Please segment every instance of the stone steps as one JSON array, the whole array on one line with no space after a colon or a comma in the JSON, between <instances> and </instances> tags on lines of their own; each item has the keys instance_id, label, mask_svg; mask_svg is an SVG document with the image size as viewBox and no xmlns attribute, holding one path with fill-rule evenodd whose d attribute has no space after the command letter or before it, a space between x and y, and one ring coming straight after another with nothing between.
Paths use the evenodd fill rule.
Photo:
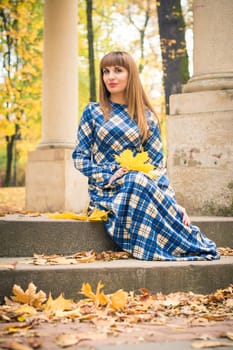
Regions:
<instances>
[{"instance_id":1,"label":"stone steps","mask_svg":"<svg viewBox=\"0 0 233 350\"><path fill-rule=\"evenodd\" d=\"M50 219L45 216L32 217L28 216L11 215L0 218L0 257L18 257L31 256L35 253L42 254L60 254L67 255L72 254L78 251L84 251L93 249L98 252L106 250L118 250L118 248L109 236L106 235L102 222L89 222L70 220L60 220ZM206 233L208 237L216 242L217 246L228 246L233 247L233 217L192 217L192 224L199 226L202 231Z\"/></svg>"},{"instance_id":2,"label":"stone steps","mask_svg":"<svg viewBox=\"0 0 233 350\"><path fill-rule=\"evenodd\" d=\"M33 253L56 254L70 255L80 251L93 249L98 252L106 250L118 250L118 248L110 238L105 234L102 222L79 222L71 220L51 220L44 216L36 217L16 216L4 216L0 221L0 299L11 294L13 284L18 284L25 288L32 281L38 288L43 290L47 293L51 291L54 297L63 292L67 298L80 298L79 292L83 282L89 282L94 290L99 281L103 281L105 294L121 289L138 292L139 288L147 288L152 292L159 292L168 293L178 291L192 291L196 293L209 293L217 289L226 287L233 282L233 257L223 257L217 261L175 262L146 262L133 259L104 262L100 261L85 264L79 263L72 265L33 265L30 261ZM229 246L233 248L233 218L213 218L201 217L192 219L193 224L197 224L204 232L220 246ZM10 264L15 264L15 268L11 268Z\"/></svg>"}]
</instances>

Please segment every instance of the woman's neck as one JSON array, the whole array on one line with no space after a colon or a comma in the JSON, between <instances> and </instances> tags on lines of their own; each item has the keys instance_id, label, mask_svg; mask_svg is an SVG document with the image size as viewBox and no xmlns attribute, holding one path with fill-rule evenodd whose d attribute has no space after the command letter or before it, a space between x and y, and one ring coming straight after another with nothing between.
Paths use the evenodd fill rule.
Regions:
<instances>
[{"instance_id":1,"label":"woman's neck","mask_svg":"<svg viewBox=\"0 0 233 350\"><path fill-rule=\"evenodd\" d=\"M110 97L110 101L114 102L115 103L122 104L126 104L126 99L124 95L120 94L119 95L115 94L111 94Z\"/></svg>"}]
</instances>

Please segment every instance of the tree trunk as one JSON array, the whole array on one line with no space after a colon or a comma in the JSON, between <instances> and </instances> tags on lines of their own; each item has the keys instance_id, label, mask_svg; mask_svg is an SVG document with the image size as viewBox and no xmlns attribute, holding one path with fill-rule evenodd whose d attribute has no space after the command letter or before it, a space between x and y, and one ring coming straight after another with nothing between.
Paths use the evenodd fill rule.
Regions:
<instances>
[{"instance_id":1,"label":"tree trunk","mask_svg":"<svg viewBox=\"0 0 233 350\"><path fill-rule=\"evenodd\" d=\"M4 182L4 186L9 186L11 183L12 166L13 158L13 152L15 139L14 135L10 137L8 135L6 138L6 153L7 157L6 162L6 169Z\"/></svg>"},{"instance_id":2,"label":"tree trunk","mask_svg":"<svg viewBox=\"0 0 233 350\"><path fill-rule=\"evenodd\" d=\"M165 1L161 0L157 6L158 17L160 37L160 43L162 55L163 75L163 83L165 92L166 114L169 114L169 98L171 94L181 93L182 88L182 84L185 84L189 78L188 63L188 58L185 39L185 25L180 0L167 0Z\"/></svg>"},{"instance_id":3,"label":"tree trunk","mask_svg":"<svg viewBox=\"0 0 233 350\"><path fill-rule=\"evenodd\" d=\"M95 100L96 102L96 88L95 69L94 48L94 36L93 27L92 16L93 4L92 0L86 0L86 7L87 25L87 29L88 49L89 71L89 85L90 101L94 102Z\"/></svg>"}]
</instances>

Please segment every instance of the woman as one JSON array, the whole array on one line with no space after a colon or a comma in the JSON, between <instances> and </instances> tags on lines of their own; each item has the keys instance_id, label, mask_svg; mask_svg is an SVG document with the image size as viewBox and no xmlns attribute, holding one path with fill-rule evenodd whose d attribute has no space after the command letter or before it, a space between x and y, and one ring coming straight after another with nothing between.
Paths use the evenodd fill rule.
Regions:
<instances>
[{"instance_id":1,"label":"woman","mask_svg":"<svg viewBox=\"0 0 233 350\"><path fill-rule=\"evenodd\" d=\"M218 258L215 242L210 241L196 226L191 225L190 220L184 208L176 203L175 194L169 183L164 162L159 126L153 109L142 87L136 65L131 56L125 52L110 52L103 57L100 63L99 103L91 103L86 106L78 130L77 144L73 154L74 166L89 179L89 190L91 209L95 207L108 211L108 219L105 223L106 231L122 249L132 254L135 258L143 260L210 260ZM122 168L115 157L127 149L131 150L135 155L143 151L148 152L149 163L154 165L154 174L158 177L154 178L140 171L128 171L127 167Z\"/></svg>"}]
</instances>

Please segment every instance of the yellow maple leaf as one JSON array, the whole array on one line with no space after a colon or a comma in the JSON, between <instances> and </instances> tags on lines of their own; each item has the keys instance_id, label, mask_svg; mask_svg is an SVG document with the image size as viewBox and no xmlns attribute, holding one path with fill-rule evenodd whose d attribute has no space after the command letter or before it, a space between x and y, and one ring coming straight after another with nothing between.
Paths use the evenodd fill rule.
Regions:
<instances>
[{"instance_id":1,"label":"yellow maple leaf","mask_svg":"<svg viewBox=\"0 0 233 350\"><path fill-rule=\"evenodd\" d=\"M91 214L92 215L82 214L76 214L73 212L66 212L62 213L48 214L48 217L54 219L69 219L85 221L103 221L107 220L108 216L108 212L106 211L101 210L97 208L95 208Z\"/></svg>"},{"instance_id":2,"label":"yellow maple leaf","mask_svg":"<svg viewBox=\"0 0 233 350\"><path fill-rule=\"evenodd\" d=\"M82 286L81 291L80 293L87 297L91 299L94 299L95 298L95 294L93 292L91 287L89 283L83 283Z\"/></svg>"},{"instance_id":3,"label":"yellow maple leaf","mask_svg":"<svg viewBox=\"0 0 233 350\"><path fill-rule=\"evenodd\" d=\"M93 300L96 306L97 307L101 305L105 305L107 304L109 300L108 297L100 290L105 286L100 282L99 281L96 289L96 293L93 292L91 287L89 283L83 283L80 293Z\"/></svg>"},{"instance_id":4,"label":"yellow maple leaf","mask_svg":"<svg viewBox=\"0 0 233 350\"><path fill-rule=\"evenodd\" d=\"M112 308L115 310L122 310L126 306L128 299L128 293L120 289L120 290L117 291L110 296L111 303L110 306Z\"/></svg>"},{"instance_id":5,"label":"yellow maple leaf","mask_svg":"<svg viewBox=\"0 0 233 350\"><path fill-rule=\"evenodd\" d=\"M120 155L115 155L115 158L117 162L121 165L121 167L126 168L130 171L140 171L146 173L148 173L154 169L154 165L145 162L149 161L148 152L144 152L138 153L134 156L132 151L128 149L123 151Z\"/></svg>"},{"instance_id":6,"label":"yellow maple leaf","mask_svg":"<svg viewBox=\"0 0 233 350\"><path fill-rule=\"evenodd\" d=\"M109 301L106 295L101 291L100 291L104 286L100 281L97 286L96 292L95 303L97 307L100 305L106 305L108 302Z\"/></svg>"},{"instance_id":7,"label":"yellow maple leaf","mask_svg":"<svg viewBox=\"0 0 233 350\"><path fill-rule=\"evenodd\" d=\"M50 292L49 297L45 305L44 304L44 309L52 313L57 313L55 312L60 311L71 310L73 306L73 301L70 299L65 299L63 296L63 294L61 294L55 299L54 300Z\"/></svg>"},{"instance_id":8,"label":"yellow maple leaf","mask_svg":"<svg viewBox=\"0 0 233 350\"><path fill-rule=\"evenodd\" d=\"M23 304L27 304L36 307L41 307L42 303L46 300L46 294L42 291L40 291L36 293L37 288L32 282L30 283L29 284L27 290L24 292L22 288L20 286L16 285L13 286L13 290L12 291L14 295L12 298L13 301L18 302Z\"/></svg>"}]
</instances>

